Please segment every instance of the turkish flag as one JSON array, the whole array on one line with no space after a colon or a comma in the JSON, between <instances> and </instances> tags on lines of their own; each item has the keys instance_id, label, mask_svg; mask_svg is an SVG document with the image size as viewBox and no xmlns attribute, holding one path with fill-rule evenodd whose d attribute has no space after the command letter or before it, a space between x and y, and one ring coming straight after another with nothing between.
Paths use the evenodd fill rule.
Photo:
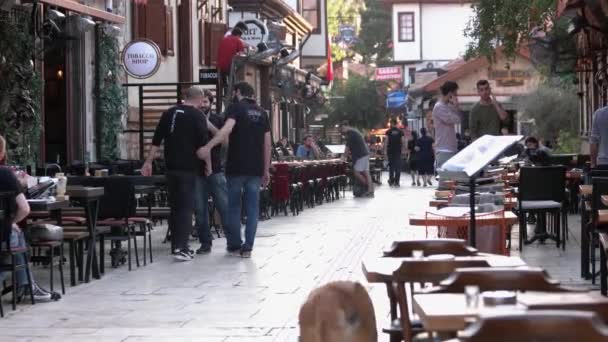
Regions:
<instances>
[{"instance_id":1,"label":"turkish flag","mask_svg":"<svg viewBox=\"0 0 608 342\"><path fill-rule=\"evenodd\" d=\"M326 78L328 82L329 82L333 81L334 77L333 72L332 55L331 50L331 45L329 36L328 34L327 41L327 67Z\"/></svg>"}]
</instances>

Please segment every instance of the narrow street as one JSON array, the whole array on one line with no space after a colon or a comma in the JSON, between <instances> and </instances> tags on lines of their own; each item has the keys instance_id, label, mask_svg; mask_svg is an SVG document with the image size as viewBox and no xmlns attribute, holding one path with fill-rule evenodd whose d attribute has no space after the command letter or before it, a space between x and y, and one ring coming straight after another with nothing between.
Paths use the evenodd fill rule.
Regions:
<instances>
[{"instance_id":1,"label":"narrow street","mask_svg":"<svg viewBox=\"0 0 608 342\"><path fill-rule=\"evenodd\" d=\"M5 310L9 315L0 322L0 340L20 342L31 341L242 341L297 341L297 317L300 306L312 288L333 280L355 279L364 282L360 262L364 255L378 255L382 246L398 238L424 237L424 228L407 228L407 214L423 210L432 195L432 189L411 189L408 185L396 190L384 185L378 188L374 199L354 199L351 194L335 202L307 209L297 217L275 217L261 223L253 255L249 260L225 256L225 239L215 239L211 255L196 257L192 263L176 263L168 256L168 246L160 244L166 227L155 228L155 262L129 272L124 266L118 269L108 268L101 280L68 288L63 300L54 303L21 304L17 311ZM375 303L386 303L384 287L371 291ZM388 308L376 306L380 324ZM48 284L48 280L41 278L48 272L38 272L42 284Z\"/></svg>"},{"instance_id":2,"label":"narrow street","mask_svg":"<svg viewBox=\"0 0 608 342\"><path fill-rule=\"evenodd\" d=\"M424 212L433 193L432 188L412 188L407 184L396 190L385 185L378 187L375 199L354 199L350 193L338 201L308 209L296 217L279 216L261 223L253 256L250 260L226 256L224 238L216 239L211 255L196 257L193 262L176 263L169 257L167 246L161 243L166 228L155 228L155 263L128 272L125 266L118 269L109 269L101 280L68 288L63 300L54 303L20 304L17 311L5 310L9 316L0 321L0 341L113 341L203 341L208 342L257 341L298 341L297 317L300 306L313 288L334 280L359 280L368 288L375 307L379 330L388 320L388 303L384 286L368 286L361 272L361 258L380 254L382 247L397 239L424 238L424 227L407 227L409 213ZM579 249L576 236L572 234L565 254L551 244L526 246L524 257L529 264L545 267L551 275L570 285L580 285L578 262ZM45 269L37 271L41 284L48 284ZM576 217L571 217L571 229L575 231ZM401 183L407 183L409 176L405 173ZM380 341L386 340L386 336L380 334Z\"/></svg>"}]
</instances>

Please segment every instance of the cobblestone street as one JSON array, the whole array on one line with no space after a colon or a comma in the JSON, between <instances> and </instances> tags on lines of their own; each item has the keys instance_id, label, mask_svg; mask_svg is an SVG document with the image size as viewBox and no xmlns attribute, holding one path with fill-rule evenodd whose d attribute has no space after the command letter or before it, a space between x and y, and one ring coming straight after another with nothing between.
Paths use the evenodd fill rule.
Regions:
<instances>
[{"instance_id":1,"label":"cobblestone street","mask_svg":"<svg viewBox=\"0 0 608 342\"><path fill-rule=\"evenodd\" d=\"M412 188L408 185L396 190L385 185L378 188L374 199L354 199L351 194L338 201L306 210L297 217L275 217L260 224L252 259L229 257L224 253L225 243L224 238L216 239L211 255L198 256L190 263L176 263L168 256L168 247L160 242L165 232L164 226L155 228L155 263L128 272L126 268L112 269L108 267L103 279L68 288L63 300L55 303L20 304L17 311L11 311L9 302L5 304L6 317L0 320L0 341L203 341L207 342L258 341L297 341L297 317L299 308L312 288L333 280L359 280L367 287L361 271L361 258L378 255L382 247L397 239L424 237L424 227L407 227L408 214L423 211L434 191L429 188ZM524 257L531 265L543 265L554 276L569 284L581 284L577 240L571 236L566 253L560 252L554 245L528 246ZM388 305L384 286L369 287L375 307L379 328L387 322ZM36 273L43 287L49 284L43 277L48 271L39 269ZM572 217L571 229L577 224ZM386 336L380 335L381 340L386 340Z\"/></svg>"}]
</instances>

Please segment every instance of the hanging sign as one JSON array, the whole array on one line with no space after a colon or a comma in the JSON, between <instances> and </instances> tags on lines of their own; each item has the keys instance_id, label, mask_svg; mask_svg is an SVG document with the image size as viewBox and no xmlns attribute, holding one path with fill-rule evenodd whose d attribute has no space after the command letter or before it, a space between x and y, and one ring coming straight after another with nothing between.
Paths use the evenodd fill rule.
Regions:
<instances>
[{"instance_id":1,"label":"hanging sign","mask_svg":"<svg viewBox=\"0 0 608 342\"><path fill-rule=\"evenodd\" d=\"M265 23L257 19L249 19L247 20L242 20L242 22L246 24L248 29L241 37L242 40L252 46L256 46L260 43L268 41L269 31ZM227 32L227 36L229 34L231 30Z\"/></svg>"},{"instance_id":2,"label":"hanging sign","mask_svg":"<svg viewBox=\"0 0 608 342\"><path fill-rule=\"evenodd\" d=\"M141 79L149 78L157 72L160 66L161 58L160 48L152 40L143 39L141 40L135 40L128 43L123 50L121 59L123 67L130 76Z\"/></svg>"},{"instance_id":3,"label":"hanging sign","mask_svg":"<svg viewBox=\"0 0 608 342\"><path fill-rule=\"evenodd\" d=\"M376 68L375 73L375 80L379 81L382 80L393 80L402 81L403 77L402 74L402 70L401 66L395 66L393 67L384 67Z\"/></svg>"},{"instance_id":4,"label":"hanging sign","mask_svg":"<svg viewBox=\"0 0 608 342\"><path fill-rule=\"evenodd\" d=\"M214 85L218 84L218 70L215 68L201 68L203 69L199 69L199 83L205 85Z\"/></svg>"},{"instance_id":5,"label":"hanging sign","mask_svg":"<svg viewBox=\"0 0 608 342\"><path fill-rule=\"evenodd\" d=\"M408 98L407 92L401 91L395 91L388 94L387 93L386 107L389 108L400 108L405 106L407 102L407 98Z\"/></svg>"}]
</instances>

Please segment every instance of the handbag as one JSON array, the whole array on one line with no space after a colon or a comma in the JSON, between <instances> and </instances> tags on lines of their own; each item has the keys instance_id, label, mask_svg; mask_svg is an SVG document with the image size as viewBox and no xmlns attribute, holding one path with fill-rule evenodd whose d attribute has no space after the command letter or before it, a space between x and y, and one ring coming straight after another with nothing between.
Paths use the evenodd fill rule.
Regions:
<instances>
[{"instance_id":1,"label":"handbag","mask_svg":"<svg viewBox=\"0 0 608 342\"><path fill-rule=\"evenodd\" d=\"M63 240L63 228L59 226L48 224L34 224L28 228L27 233L28 238L31 242L54 241L59 241Z\"/></svg>"}]
</instances>

